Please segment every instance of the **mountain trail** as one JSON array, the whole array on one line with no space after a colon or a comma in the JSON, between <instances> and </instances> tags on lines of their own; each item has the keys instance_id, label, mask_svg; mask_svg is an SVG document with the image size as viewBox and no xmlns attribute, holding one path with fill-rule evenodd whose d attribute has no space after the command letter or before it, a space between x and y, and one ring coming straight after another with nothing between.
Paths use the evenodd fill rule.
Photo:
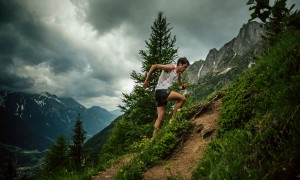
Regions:
<instances>
[{"instance_id":1,"label":"mountain trail","mask_svg":"<svg viewBox=\"0 0 300 180\"><path fill-rule=\"evenodd\" d=\"M217 128L217 121L221 107L221 99L217 99L202 106L198 107L198 112L192 121L194 125L189 134L177 149L172 153L168 159L166 159L156 166L153 167L146 170L144 174L144 180L159 180L166 179L169 177L174 177L182 179L191 179L192 173L195 169L202 158L204 154L205 147L211 140L214 135ZM130 161L125 159L117 164L109 168L105 171L101 171L98 175L93 177L92 180L101 180L106 179L108 180L113 179L114 176L118 171L125 163Z\"/></svg>"}]
</instances>

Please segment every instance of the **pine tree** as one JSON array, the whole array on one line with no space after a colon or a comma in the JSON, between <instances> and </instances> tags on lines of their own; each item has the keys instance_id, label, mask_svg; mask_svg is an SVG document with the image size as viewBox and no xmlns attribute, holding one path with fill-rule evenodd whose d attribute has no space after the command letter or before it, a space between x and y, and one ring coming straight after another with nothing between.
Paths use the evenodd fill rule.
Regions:
<instances>
[{"instance_id":1,"label":"pine tree","mask_svg":"<svg viewBox=\"0 0 300 180\"><path fill-rule=\"evenodd\" d=\"M73 144L70 145L70 155L72 162L74 166L77 171L81 171L83 166L85 154L85 151L83 146L85 138L85 132L83 129L83 123L82 123L80 114L78 114L77 119L73 132L72 138Z\"/></svg>"},{"instance_id":2,"label":"pine tree","mask_svg":"<svg viewBox=\"0 0 300 180\"><path fill-rule=\"evenodd\" d=\"M286 31L287 27L291 25L291 17L293 17L297 15L299 15L298 11L293 12L292 9L294 8L295 4L294 4L288 9L286 5L287 0L275 0L274 5L270 7L269 0L248 0L248 1L247 5L251 5L253 6L249 8L249 10L253 10L251 17L249 21L256 19L254 18L258 18L263 22L264 22L266 27L267 33L267 39L271 40L271 42L276 41L276 36Z\"/></svg>"},{"instance_id":3,"label":"pine tree","mask_svg":"<svg viewBox=\"0 0 300 180\"><path fill-rule=\"evenodd\" d=\"M146 136L151 137L156 116L156 107L154 95L154 91L156 83L161 72L154 72L151 77L150 86L148 89L144 89L142 85L152 64L169 64L174 63L174 61L177 57L177 52L178 48L174 48L176 40L176 37L171 34L172 27L171 29L165 17L163 17L163 12L158 12L158 16L151 27L152 31L149 40L145 40L146 46L146 50L140 50L140 54L142 58L142 66L140 74L134 70L131 74L131 78L135 83L133 90L130 94L123 94L123 105L118 106L125 112L121 120L116 123L114 128L112 134L104 146L100 158L101 162L106 161L111 158L125 154L129 151L133 143L140 140Z\"/></svg>"},{"instance_id":4,"label":"pine tree","mask_svg":"<svg viewBox=\"0 0 300 180\"><path fill-rule=\"evenodd\" d=\"M140 50L139 54L141 55L142 59L142 64L141 73L134 71L131 74L131 78L135 83L133 90L130 94L123 94L124 98L122 98L124 105L118 105L125 113L125 118L128 120L134 121L138 124L145 124L151 122L153 122L156 116L156 107L154 97L154 93L156 82L161 72L156 71L152 74L150 82L150 86L148 89L144 89L142 85L150 68L154 64L172 64L177 56L177 52L178 48L175 48L176 36L172 36L171 32L172 28L169 27L170 23L168 23L162 12L158 12L158 16L154 23L151 27L152 31L149 40L145 40L147 50Z\"/></svg>"},{"instance_id":5,"label":"pine tree","mask_svg":"<svg viewBox=\"0 0 300 180\"><path fill-rule=\"evenodd\" d=\"M57 170L62 169L60 168L66 169L68 168L69 158L68 156L69 152L69 146L68 141L64 135L59 135L56 140L50 149L45 159L45 170L48 172L54 172Z\"/></svg>"}]
</instances>

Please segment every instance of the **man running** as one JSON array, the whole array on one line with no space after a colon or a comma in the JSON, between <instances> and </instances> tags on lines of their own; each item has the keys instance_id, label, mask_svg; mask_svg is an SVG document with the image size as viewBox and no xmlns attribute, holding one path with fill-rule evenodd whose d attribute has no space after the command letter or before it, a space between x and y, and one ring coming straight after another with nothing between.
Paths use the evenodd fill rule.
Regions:
<instances>
[{"instance_id":1,"label":"man running","mask_svg":"<svg viewBox=\"0 0 300 180\"><path fill-rule=\"evenodd\" d=\"M156 64L152 65L148 73L145 81L143 87L145 88L149 87L149 80L152 74L155 69L159 69L162 70L160 77L159 77L157 85L155 89L155 97L157 105L157 113L158 115L155 123L154 128L153 136L155 136L157 131L160 127L164 118L166 112L167 106L167 102L170 100L175 100L177 101L174 107L172 118L176 115L178 109L181 108L184 103L185 99L184 95L174 91L170 91L169 89L175 81L177 79L179 85L181 89L185 89L186 85L181 81L181 75L187 68L190 65L188 60L184 57L180 58L179 58L177 62L177 66L171 65Z\"/></svg>"}]
</instances>

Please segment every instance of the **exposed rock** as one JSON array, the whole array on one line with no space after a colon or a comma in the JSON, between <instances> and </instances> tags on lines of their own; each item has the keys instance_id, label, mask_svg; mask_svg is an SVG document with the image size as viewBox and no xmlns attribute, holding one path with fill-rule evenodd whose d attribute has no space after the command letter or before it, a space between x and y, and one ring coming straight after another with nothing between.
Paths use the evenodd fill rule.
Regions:
<instances>
[{"instance_id":1,"label":"exposed rock","mask_svg":"<svg viewBox=\"0 0 300 180\"><path fill-rule=\"evenodd\" d=\"M239 32L238 36L233 39L218 50L214 48L210 50L205 60L200 60L193 63L187 70L188 74L188 79L192 84L196 84L208 75L212 74L216 75L220 75L225 74L235 68L243 69L253 65L254 62L253 57L254 57L261 53L262 39L261 35L265 34L265 31L261 24L257 22L250 22L243 25Z\"/></svg>"}]
</instances>

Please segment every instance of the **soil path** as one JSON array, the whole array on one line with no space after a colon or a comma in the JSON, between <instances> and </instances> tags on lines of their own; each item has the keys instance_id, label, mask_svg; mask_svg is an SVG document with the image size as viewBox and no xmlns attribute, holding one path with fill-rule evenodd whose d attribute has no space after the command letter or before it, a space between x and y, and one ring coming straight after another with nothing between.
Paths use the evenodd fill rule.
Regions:
<instances>
[{"instance_id":1,"label":"soil path","mask_svg":"<svg viewBox=\"0 0 300 180\"><path fill-rule=\"evenodd\" d=\"M153 167L146 170L144 174L144 180L160 180L167 179L167 177L177 177L181 179L191 179L192 173L195 169L203 156L205 147L211 140L211 139L215 133L217 126L216 120L218 119L221 108L221 99L217 99L219 100L214 101L204 108L193 120L194 126L185 140L168 159L165 160L158 165ZM113 179L114 176L126 161L125 160L111 167L105 171L100 172L99 175L92 178L94 180L102 180L106 179L108 180Z\"/></svg>"}]
</instances>

